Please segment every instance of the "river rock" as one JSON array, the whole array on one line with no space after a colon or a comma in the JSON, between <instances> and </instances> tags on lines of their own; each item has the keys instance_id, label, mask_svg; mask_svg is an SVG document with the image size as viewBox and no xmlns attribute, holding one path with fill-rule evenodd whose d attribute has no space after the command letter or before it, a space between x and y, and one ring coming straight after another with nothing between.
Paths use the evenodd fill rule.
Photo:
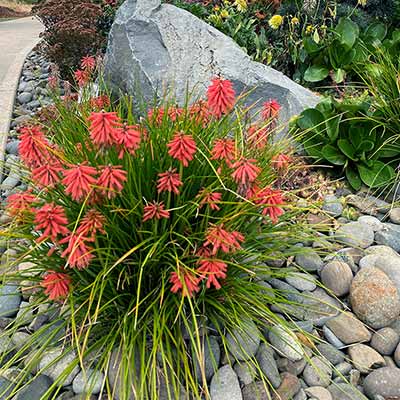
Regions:
<instances>
[{"instance_id":1,"label":"river rock","mask_svg":"<svg viewBox=\"0 0 400 400\"><path fill-rule=\"evenodd\" d=\"M320 100L315 94L295 83L281 73L263 64L255 62L230 38L187 11L169 4L161 4L161 0L127 0L119 9L109 35L109 40L105 60L105 79L118 92L122 90L149 103L153 102L155 93L162 97L165 91L173 92L179 104L185 103L187 90L195 96L204 94L212 78L219 74L232 81L237 94L253 89L244 102L248 105L274 98L282 105L282 119L286 121L292 116L298 114L305 108L315 105Z\"/></svg>"},{"instance_id":2,"label":"river rock","mask_svg":"<svg viewBox=\"0 0 400 400\"><path fill-rule=\"evenodd\" d=\"M374 232L371 227L365 224L358 222L350 222L340 227L337 231L336 236L339 241L351 247L359 247L363 249L367 248L373 243L374 239Z\"/></svg>"},{"instance_id":3,"label":"river rock","mask_svg":"<svg viewBox=\"0 0 400 400\"><path fill-rule=\"evenodd\" d=\"M387 399L395 399L399 398L400 394L400 369L398 368L383 367L373 371L365 378L364 382L364 386L365 394L372 399L374 396L379 395Z\"/></svg>"},{"instance_id":4,"label":"river rock","mask_svg":"<svg viewBox=\"0 0 400 400\"><path fill-rule=\"evenodd\" d=\"M276 351L285 357L292 361L297 361L302 359L304 354L301 346L298 339L293 333L286 331L283 327L279 326L273 326L270 331L268 335L270 342Z\"/></svg>"},{"instance_id":5,"label":"river rock","mask_svg":"<svg viewBox=\"0 0 400 400\"><path fill-rule=\"evenodd\" d=\"M337 296L343 296L349 292L351 283L353 279L353 274L351 269L348 264L343 262L337 261L332 261L324 266L321 272L321 279L323 284L329 289Z\"/></svg>"},{"instance_id":6,"label":"river rock","mask_svg":"<svg viewBox=\"0 0 400 400\"><path fill-rule=\"evenodd\" d=\"M364 342L368 342L371 338L371 334L362 322L361 322L352 314L347 312L347 313L342 312L338 316L327 321L326 325L340 340L346 344L350 344Z\"/></svg>"},{"instance_id":7,"label":"river rock","mask_svg":"<svg viewBox=\"0 0 400 400\"><path fill-rule=\"evenodd\" d=\"M367 215L363 215L358 218L358 222L368 225L371 229L375 232L379 231L382 227L383 226L381 221L377 218L372 216Z\"/></svg>"},{"instance_id":8,"label":"river rock","mask_svg":"<svg viewBox=\"0 0 400 400\"><path fill-rule=\"evenodd\" d=\"M341 215L343 211L343 206L341 201L334 195L326 195L323 203L322 210L323 210L328 214L333 217L337 217Z\"/></svg>"},{"instance_id":9,"label":"river rock","mask_svg":"<svg viewBox=\"0 0 400 400\"><path fill-rule=\"evenodd\" d=\"M386 365L385 361L381 355L376 351L370 347L363 344L358 344L349 348L349 355L355 368L357 368L361 373L366 374L372 369L378 368Z\"/></svg>"},{"instance_id":10,"label":"river rock","mask_svg":"<svg viewBox=\"0 0 400 400\"><path fill-rule=\"evenodd\" d=\"M396 348L400 340L400 336L393 328L387 327L379 330L373 334L371 341L371 346L381 354L384 355L391 355Z\"/></svg>"},{"instance_id":11,"label":"river rock","mask_svg":"<svg viewBox=\"0 0 400 400\"><path fill-rule=\"evenodd\" d=\"M372 267L368 267L360 270L353 280L350 291L350 299L353 311L361 320L375 329L378 329L389 325L400 315L400 301L398 291L387 275L377 268Z\"/></svg>"},{"instance_id":12,"label":"river rock","mask_svg":"<svg viewBox=\"0 0 400 400\"><path fill-rule=\"evenodd\" d=\"M19 309L21 302L21 295L19 290L16 285L11 285L5 284L7 285L0 285L0 317L12 317L16 315Z\"/></svg>"},{"instance_id":13,"label":"river rock","mask_svg":"<svg viewBox=\"0 0 400 400\"><path fill-rule=\"evenodd\" d=\"M86 393L97 394L100 392L103 382L104 378L104 374L100 371L96 371L92 369L88 369L87 371L83 371L79 372L77 376L74 378L72 386L75 393L79 394Z\"/></svg>"},{"instance_id":14,"label":"river rock","mask_svg":"<svg viewBox=\"0 0 400 400\"><path fill-rule=\"evenodd\" d=\"M377 244L389 246L390 247L397 252L400 252L400 225L389 223L385 223L380 231L376 232L375 236L375 240Z\"/></svg>"},{"instance_id":15,"label":"river rock","mask_svg":"<svg viewBox=\"0 0 400 400\"><path fill-rule=\"evenodd\" d=\"M293 396L297 394L301 388L300 380L296 376L291 374L285 371L282 375L282 383L276 391L273 396L273 400L289 400L293 399Z\"/></svg>"},{"instance_id":16,"label":"river rock","mask_svg":"<svg viewBox=\"0 0 400 400\"><path fill-rule=\"evenodd\" d=\"M389 278L393 282L397 289L400 295L400 257L396 256L377 256L374 266L384 272Z\"/></svg>"},{"instance_id":17,"label":"river rock","mask_svg":"<svg viewBox=\"0 0 400 400\"><path fill-rule=\"evenodd\" d=\"M282 381L278 369L277 364L274 358L274 351L271 347L264 343L262 343L258 351L256 358L263 373L270 383L275 389L279 387Z\"/></svg>"},{"instance_id":18,"label":"river rock","mask_svg":"<svg viewBox=\"0 0 400 400\"><path fill-rule=\"evenodd\" d=\"M320 256L316 251L309 248L305 248L303 252L297 255L296 254L295 260L296 264L300 266L302 268L307 271L315 271L320 270L323 266L324 265L323 261Z\"/></svg>"},{"instance_id":19,"label":"river rock","mask_svg":"<svg viewBox=\"0 0 400 400\"><path fill-rule=\"evenodd\" d=\"M224 400L228 399L233 400L241 400L243 399L241 390L239 384L238 378L234 371L230 365L225 365L218 370L213 377L210 386L210 390L211 400Z\"/></svg>"},{"instance_id":20,"label":"river rock","mask_svg":"<svg viewBox=\"0 0 400 400\"><path fill-rule=\"evenodd\" d=\"M255 355L259 346L261 334L254 322L250 320L247 320L243 322L245 328L242 327L241 329L237 328L228 333L226 337L227 345L229 351L234 358L240 361L247 360Z\"/></svg>"},{"instance_id":21,"label":"river rock","mask_svg":"<svg viewBox=\"0 0 400 400\"><path fill-rule=\"evenodd\" d=\"M25 387L21 390L15 398L15 400L41 400L43 395L45 394L52 384L52 379L45 375L38 375Z\"/></svg>"},{"instance_id":22,"label":"river rock","mask_svg":"<svg viewBox=\"0 0 400 400\"><path fill-rule=\"evenodd\" d=\"M219 344L217 338L213 336L209 336L205 339L204 348L203 364L202 366L204 369L207 381L209 381L215 372L215 371L219 365L221 353ZM201 382L201 368L200 364L198 360L196 360L195 364L196 374L198 378Z\"/></svg>"},{"instance_id":23,"label":"river rock","mask_svg":"<svg viewBox=\"0 0 400 400\"><path fill-rule=\"evenodd\" d=\"M310 397L312 397L316 399L317 400L332 400L332 396L330 392L325 388L321 386L316 386L305 389L305 393Z\"/></svg>"},{"instance_id":24,"label":"river rock","mask_svg":"<svg viewBox=\"0 0 400 400\"><path fill-rule=\"evenodd\" d=\"M318 351L322 354L322 356L326 358L331 364L336 365L344 361L344 354L333 346L327 343L322 343L317 346Z\"/></svg>"},{"instance_id":25,"label":"river rock","mask_svg":"<svg viewBox=\"0 0 400 400\"><path fill-rule=\"evenodd\" d=\"M373 254L383 256L395 256L400 257L400 255L394 250L390 247L385 245L373 245L366 249L365 250L365 254Z\"/></svg>"},{"instance_id":26,"label":"river rock","mask_svg":"<svg viewBox=\"0 0 400 400\"><path fill-rule=\"evenodd\" d=\"M309 365L307 365L303 373L303 377L308 386L320 386L325 387L329 386L331 380L332 374L332 368L329 364L327 360L319 356L311 358Z\"/></svg>"},{"instance_id":27,"label":"river rock","mask_svg":"<svg viewBox=\"0 0 400 400\"><path fill-rule=\"evenodd\" d=\"M260 381L256 382L254 382L244 386L242 392L243 400L271 400L271 397L269 393L268 388L264 382ZM221 400L226 400L231 399L228 397L221 397ZM214 400L213 397L212 400Z\"/></svg>"},{"instance_id":28,"label":"river rock","mask_svg":"<svg viewBox=\"0 0 400 400\"><path fill-rule=\"evenodd\" d=\"M361 392L352 385L348 383L336 383L329 386L328 389L332 396L332 400L368 400Z\"/></svg>"},{"instance_id":29,"label":"river rock","mask_svg":"<svg viewBox=\"0 0 400 400\"><path fill-rule=\"evenodd\" d=\"M312 275L299 272L290 272L285 278L286 281L292 286L297 289L301 291L312 291L316 289L316 280Z\"/></svg>"},{"instance_id":30,"label":"river rock","mask_svg":"<svg viewBox=\"0 0 400 400\"><path fill-rule=\"evenodd\" d=\"M392 223L396 224L400 224L400 208L398 207L391 209L389 213L389 217Z\"/></svg>"}]
</instances>

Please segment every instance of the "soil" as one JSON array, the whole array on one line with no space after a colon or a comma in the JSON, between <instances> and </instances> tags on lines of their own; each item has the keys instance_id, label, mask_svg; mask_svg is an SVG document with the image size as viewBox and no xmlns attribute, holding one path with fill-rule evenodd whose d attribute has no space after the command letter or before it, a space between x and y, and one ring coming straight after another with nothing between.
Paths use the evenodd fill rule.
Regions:
<instances>
[{"instance_id":1,"label":"soil","mask_svg":"<svg viewBox=\"0 0 400 400\"><path fill-rule=\"evenodd\" d=\"M0 6L0 20L4 18L5 19L15 18L19 18L26 17L30 15L30 13L26 12L22 12L16 11L8 7Z\"/></svg>"}]
</instances>

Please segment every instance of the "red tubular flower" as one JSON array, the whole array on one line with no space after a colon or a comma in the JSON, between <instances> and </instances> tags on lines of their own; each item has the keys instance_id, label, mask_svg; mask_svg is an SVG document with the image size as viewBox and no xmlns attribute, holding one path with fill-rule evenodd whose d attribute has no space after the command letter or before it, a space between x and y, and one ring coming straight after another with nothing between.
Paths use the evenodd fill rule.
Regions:
<instances>
[{"instance_id":1,"label":"red tubular flower","mask_svg":"<svg viewBox=\"0 0 400 400\"><path fill-rule=\"evenodd\" d=\"M183 116L184 110L181 108L173 107L169 107L168 112L168 117L169 117L171 121L175 122L182 114Z\"/></svg>"},{"instance_id":2,"label":"red tubular flower","mask_svg":"<svg viewBox=\"0 0 400 400\"><path fill-rule=\"evenodd\" d=\"M52 163L45 163L45 164L36 168L32 169L32 178L35 182L41 186L46 188L50 187L54 187L54 185L60 182L60 177L59 173L63 170L61 167Z\"/></svg>"},{"instance_id":3,"label":"red tubular flower","mask_svg":"<svg viewBox=\"0 0 400 400\"><path fill-rule=\"evenodd\" d=\"M51 90L54 90L58 88L59 84L59 80L57 76L53 75L48 78L48 85Z\"/></svg>"},{"instance_id":4,"label":"red tubular flower","mask_svg":"<svg viewBox=\"0 0 400 400\"><path fill-rule=\"evenodd\" d=\"M231 163L235 158L235 141L232 139L218 139L214 141L214 146L212 150L211 151L212 156L211 158L215 160L224 160L227 164L230 167Z\"/></svg>"},{"instance_id":5,"label":"red tubular flower","mask_svg":"<svg viewBox=\"0 0 400 400\"><path fill-rule=\"evenodd\" d=\"M157 203L159 202L154 202L150 203L144 207L143 222L155 218L158 220L162 218L169 218L170 214L168 210L165 210L165 206L164 206L163 202Z\"/></svg>"},{"instance_id":6,"label":"red tubular flower","mask_svg":"<svg viewBox=\"0 0 400 400\"><path fill-rule=\"evenodd\" d=\"M265 120L275 119L278 117L281 106L277 101L277 100L272 99L264 103L262 111L262 118Z\"/></svg>"},{"instance_id":7,"label":"red tubular flower","mask_svg":"<svg viewBox=\"0 0 400 400\"><path fill-rule=\"evenodd\" d=\"M96 61L95 57L91 56L86 56L82 58L81 63L81 68L84 70L88 71L92 71L95 67L96 65Z\"/></svg>"},{"instance_id":8,"label":"red tubular flower","mask_svg":"<svg viewBox=\"0 0 400 400\"><path fill-rule=\"evenodd\" d=\"M272 158L272 166L278 171L283 171L287 169L291 161L292 160L290 156L286 155L281 153L277 155Z\"/></svg>"},{"instance_id":9,"label":"red tubular flower","mask_svg":"<svg viewBox=\"0 0 400 400\"><path fill-rule=\"evenodd\" d=\"M43 232L41 236L37 239L37 242L41 242L47 239L51 239L53 242L57 242L57 236L59 235L63 236L68 235L70 231L66 226L68 225L68 221L66 216L65 211L62 207L53 203L49 203L37 210L34 222L36 224L35 229L36 231L42 230Z\"/></svg>"},{"instance_id":10,"label":"red tubular flower","mask_svg":"<svg viewBox=\"0 0 400 400\"><path fill-rule=\"evenodd\" d=\"M176 168L170 170L163 173L158 174L159 178L157 182L157 189L158 193L160 193L164 191L173 192L177 195L179 194L179 187L183 184L180 178L179 172L178 174Z\"/></svg>"},{"instance_id":11,"label":"red tubular flower","mask_svg":"<svg viewBox=\"0 0 400 400\"><path fill-rule=\"evenodd\" d=\"M62 182L66 187L65 192L71 196L73 200L78 201L86 197L90 193L92 186L96 184L96 179L93 177L97 174L97 170L93 167L88 166L83 164L78 164L80 165L73 166L70 170L63 170L64 178Z\"/></svg>"},{"instance_id":12,"label":"red tubular flower","mask_svg":"<svg viewBox=\"0 0 400 400\"><path fill-rule=\"evenodd\" d=\"M101 174L96 183L96 185L100 190L102 194L107 196L110 199L116 196L120 192L122 191L124 182L126 182L127 178L127 171L123 170L121 166L110 166L99 167L103 169Z\"/></svg>"},{"instance_id":13,"label":"red tubular flower","mask_svg":"<svg viewBox=\"0 0 400 400\"><path fill-rule=\"evenodd\" d=\"M227 264L221 260L211 259L199 259L198 262L199 267L197 271L200 273L202 278L207 279L206 288L210 288L212 284L217 290L221 288L221 286L217 279L226 279Z\"/></svg>"},{"instance_id":14,"label":"red tubular flower","mask_svg":"<svg viewBox=\"0 0 400 400\"><path fill-rule=\"evenodd\" d=\"M247 159L243 158L235 163L231 167L235 170L231 175L235 182L241 185L246 185L255 181L262 169L254 164L258 161L254 159Z\"/></svg>"},{"instance_id":15,"label":"red tubular flower","mask_svg":"<svg viewBox=\"0 0 400 400\"><path fill-rule=\"evenodd\" d=\"M212 210L220 210L220 208L217 203L220 203L222 198L222 194L218 192L210 192L205 189L202 189L198 195L201 199L200 204L200 208L205 204L209 205Z\"/></svg>"},{"instance_id":16,"label":"red tubular flower","mask_svg":"<svg viewBox=\"0 0 400 400\"><path fill-rule=\"evenodd\" d=\"M92 112L88 120L90 121L90 125L89 129L91 138L94 144L101 146L106 146L114 144L115 129L120 125L120 120L116 112L105 112Z\"/></svg>"},{"instance_id":17,"label":"red tubular flower","mask_svg":"<svg viewBox=\"0 0 400 400\"><path fill-rule=\"evenodd\" d=\"M148 118L150 122L154 123L158 126L160 126L162 124L165 113L165 112L164 108L153 108L148 111Z\"/></svg>"},{"instance_id":18,"label":"red tubular flower","mask_svg":"<svg viewBox=\"0 0 400 400\"><path fill-rule=\"evenodd\" d=\"M94 256L91 252L93 249L85 243L93 241L93 239L85 237L78 233L74 233L63 239L58 243L63 244L68 243L67 248L62 252L61 256L67 259L67 263L71 268L75 268L82 269L87 267Z\"/></svg>"},{"instance_id":19,"label":"red tubular flower","mask_svg":"<svg viewBox=\"0 0 400 400\"><path fill-rule=\"evenodd\" d=\"M256 125L253 125L249 127L248 132L248 140L250 144L251 145L257 148L264 148L268 141L269 134L269 130L265 127L261 127L261 128Z\"/></svg>"},{"instance_id":20,"label":"red tubular flower","mask_svg":"<svg viewBox=\"0 0 400 400\"><path fill-rule=\"evenodd\" d=\"M241 247L240 243L245 241L244 236L240 233L236 231L230 232L224 229L224 224L218 225L211 224L211 226L207 229L206 234L206 241L203 246L211 245L212 247L211 253L214 255L220 250L225 253L228 253L234 251L239 250Z\"/></svg>"},{"instance_id":21,"label":"red tubular flower","mask_svg":"<svg viewBox=\"0 0 400 400\"><path fill-rule=\"evenodd\" d=\"M102 95L90 99L90 106L95 109L100 110L110 106L110 98L106 95Z\"/></svg>"},{"instance_id":22,"label":"red tubular flower","mask_svg":"<svg viewBox=\"0 0 400 400\"><path fill-rule=\"evenodd\" d=\"M182 162L183 166L187 167L190 160L192 160L194 155L196 151L196 143L191 135L187 135L183 132L177 132L172 139L167 145L169 149L168 154L174 158Z\"/></svg>"},{"instance_id":23,"label":"red tubular flower","mask_svg":"<svg viewBox=\"0 0 400 400\"><path fill-rule=\"evenodd\" d=\"M87 71L89 70L78 70L74 72L74 77L80 88L84 86L89 82L90 78L90 73Z\"/></svg>"},{"instance_id":24,"label":"red tubular flower","mask_svg":"<svg viewBox=\"0 0 400 400\"><path fill-rule=\"evenodd\" d=\"M189 114L192 119L198 124L202 124L204 127L210 120L211 114L207 103L203 100L199 100L191 105L189 109Z\"/></svg>"},{"instance_id":25,"label":"red tubular flower","mask_svg":"<svg viewBox=\"0 0 400 400\"><path fill-rule=\"evenodd\" d=\"M191 272L187 270L180 268L178 272L172 272L170 276L170 282L173 285L170 292L176 293L180 291L182 292L182 296L187 297L185 296L192 297L194 293L197 293L200 289L199 285L200 279Z\"/></svg>"},{"instance_id":26,"label":"red tubular flower","mask_svg":"<svg viewBox=\"0 0 400 400\"><path fill-rule=\"evenodd\" d=\"M232 84L229 80L225 80L219 77L212 79L212 82L207 91L208 105L213 115L218 118L232 110L234 106L235 102L235 92L233 88Z\"/></svg>"},{"instance_id":27,"label":"red tubular flower","mask_svg":"<svg viewBox=\"0 0 400 400\"><path fill-rule=\"evenodd\" d=\"M68 295L70 291L70 287L72 280L67 274L54 272L55 271L49 271L45 276L40 284L45 289L44 292L49 298L51 300L57 300L64 299Z\"/></svg>"},{"instance_id":28,"label":"red tubular flower","mask_svg":"<svg viewBox=\"0 0 400 400\"><path fill-rule=\"evenodd\" d=\"M81 220L78 228L75 232L83 237L88 237L94 239L97 232L104 234L106 233L103 227L105 223L105 217L101 213L94 209L91 209L86 213L85 217Z\"/></svg>"},{"instance_id":29,"label":"red tubular flower","mask_svg":"<svg viewBox=\"0 0 400 400\"><path fill-rule=\"evenodd\" d=\"M132 155L134 155L135 151L139 148L141 140L141 127L138 125L129 126L125 124L120 127L114 130L114 137L117 144L120 150L118 158L122 159L125 152L127 152Z\"/></svg>"},{"instance_id":30,"label":"red tubular flower","mask_svg":"<svg viewBox=\"0 0 400 400\"><path fill-rule=\"evenodd\" d=\"M281 190L274 190L268 187L266 187L258 192L255 199L255 204L263 206L262 215L268 215L273 223L277 222L279 217L284 214L283 209L279 206L284 204L283 196Z\"/></svg>"},{"instance_id":31,"label":"red tubular flower","mask_svg":"<svg viewBox=\"0 0 400 400\"><path fill-rule=\"evenodd\" d=\"M21 192L15 193L7 197L7 211L9 215L14 216L22 216L27 213L34 213L33 205L37 202L37 197L30 192L32 191L27 191L25 192Z\"/></svg>"},{"instance_id":32,"label":"red tubular flower","mask_svg":"<svg viewBox=\"0 0 400 400\"><path fill-rule=\"evenodd\" d=\"M50 145L43 132L40 127L36 126L31 126L29 127L22 127L20 130L20 142L18 148L20 156L22 160L27 166L33 168L42 165L45 160L49 157L48 150Z\"/></svg>"}]
</instances>

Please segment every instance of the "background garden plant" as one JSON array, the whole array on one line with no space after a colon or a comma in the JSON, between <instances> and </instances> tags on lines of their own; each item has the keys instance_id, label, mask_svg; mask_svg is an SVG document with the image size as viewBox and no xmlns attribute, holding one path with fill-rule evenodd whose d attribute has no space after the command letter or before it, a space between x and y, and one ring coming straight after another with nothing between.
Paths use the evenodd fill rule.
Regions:
<instances>
[{"instance_id":1,"label":"background garden plant","mask_svg":"<svg viewBox=\"0 0 400 400\"><path fill-rule=\"evenodd\" d=\"M287 193L280 189L291 162L290 154L282 154L282 144L273 144L270 138L276 128L280 104L267 98L258 120L248 120L248 110L242 110L229 81L216 77L209 87L207 101L193 99L181 108L169 100L149 108L144 103L140 119L133 111L131 98L125 97L114 104L105 92L93 98L90 78L80 81L82 101L76 102L72 97L56 98L54 117L45 125L32 125L21 128L20 154L30 179L30 190L10 196L8 210L15 218L9 229L9 236L20 240L20 253L14 265L29 261L28 267L9 278L24 283L25 289L37 291L37 301L31 307L39 307L47 297L55 310L49 333L41 329L33 335L33 340L14 354L4 355L11 366L18 359L24 360L26 368L21 374L26 378L35 365L46 368L40 361L44 351L66 326L65 352L57 355L55 361L72 352L78 355L43 398L54 398L60 389L55 389L79 363L84 370L110 372L102 387L112 398L129 399L134 392L138 399L157 398L162 392L169 399L208 396L208 378L204 362L205 346L216 336L227 353L231 349L228 334L241 344L237 335L248 335L251 327L253 341L265 341L263 333L278 324L287 331L294 347L301 352L297 339L288 323L270 309L286 311L284 307L300 305L285 298L283 293L264 284L263 277L282 277L291 270L278 268L274 260L302 251L293 245L312 232L293 218L302 211L295 206L296 193ZM85 58L79 77L90 77L95 60ZM249 360L265 385L269 385L255 358Z\"/></svg>"}]
</instances>

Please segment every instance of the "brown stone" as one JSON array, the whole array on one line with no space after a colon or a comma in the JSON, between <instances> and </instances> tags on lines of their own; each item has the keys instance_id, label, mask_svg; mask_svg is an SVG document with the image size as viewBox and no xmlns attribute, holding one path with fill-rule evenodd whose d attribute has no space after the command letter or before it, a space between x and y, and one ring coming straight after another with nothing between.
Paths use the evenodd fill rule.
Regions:
<instances>
[{"instance_id":1,"label":"brown stone","mask_svg":"<svg viewBox=\"0 0 400 400\"><path fill-rule=\"evenodd\" d=\"M243 400L271 400L271 396L265 384L261 381L257 381L244 386L242 390L242 394Z\"/></svg>"},{"instance_id":2,"label":"brown stone","mask_svg":"<svg viewBox=\"0 0 400 400\"><path fill-rule=\"evenodd\" d=\"M352 313L348 313L342 312L338 316L327 321L326 325L342 342L346 344L350 344L364 342L368 342L371 338L371 334L362 322L357 319Z\"/></svg>"},{"instance_id":3,"label":"brown stone","mask_svg":"<svg viewBox=\"0 0 400 400\"><path fill-rule=\"evenodd\" d=\"M276 391L273 396L273 400L288 400L292 399L295 394L300 391L301 385L299 380L296 376L286 372L281 374L282 382L278 389Z\"/></svg>"},{"instance_id":4,"label":"brown stone","mask_svg":"<svg viewBox=\"0 0 400 400\"><path fill-rule=\"evenodd\" d=\"M382 356L376 351L370 347L363 344L358 344L349 348L349 355L355 368L364 374L368 373L373 369L385 366L386 363Z\"/></svg>"}]
</instances>

